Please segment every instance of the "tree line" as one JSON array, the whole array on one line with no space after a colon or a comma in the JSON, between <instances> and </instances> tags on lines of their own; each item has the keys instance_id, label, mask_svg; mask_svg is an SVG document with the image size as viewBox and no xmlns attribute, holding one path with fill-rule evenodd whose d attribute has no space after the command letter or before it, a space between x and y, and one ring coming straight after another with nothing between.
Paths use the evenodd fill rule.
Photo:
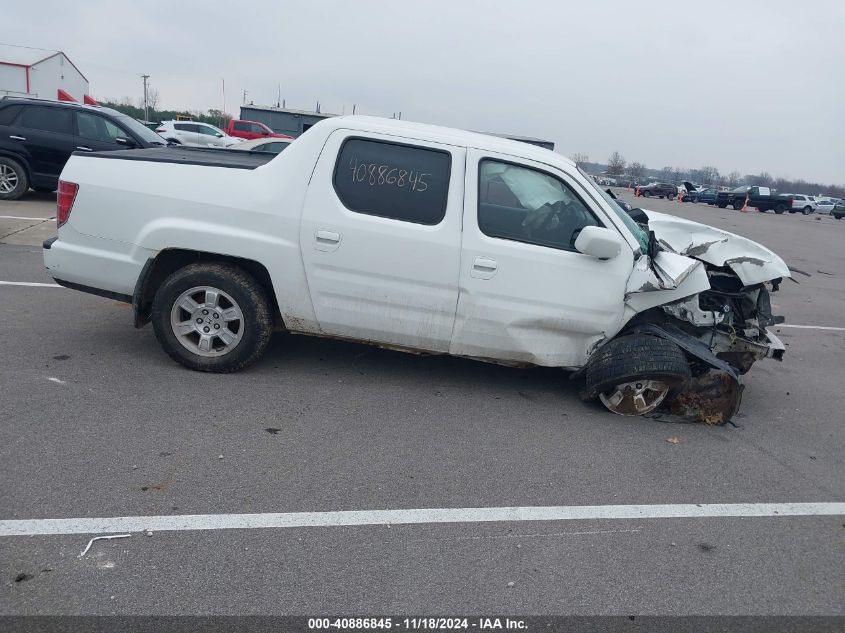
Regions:
<instances>
[{"instance_id":1,"label":"tree line","mask_svg":"<svg viewBox=\"0 0 845 633\"><path fill-rule=\"evenodd\" d=\"M590 162L588 155L581 153L572 154L571 158L576 164L591 173L604 173L612 177L633 182L642 182L644 178L679 183L686 181L713 187L724 186L732 188L742 185L768 186L780 192L810 195L826 195L845 199L845 186L825 184L801 179L794 180L782 177L774 177L765 170L759 174L742 174L736 170L723 175L715 166L705 166L698 168L683 168L675 166L666 166L660 169L651 169L641 162L634 161L629 163L620 152L615 151L608 158L606 164Z\"/></svg>"},{"instance_id":2,"label":"tree line","mask_svg":"<svg viewBox=\"0 0 845 633\"><path fill-rule=\"evenodd\" d=\"M176 120L177 116L184 117L189 117L194 121L212 124L225 129L232 116L216 109L210 109L204 112L197 110L160 110L156 108L158 97L156 92L155 99L151 99L148 92L148 112L149 120L153 122ZM143 104L133 100L127 96L121 99L111 99L101 100L100 104L142 121L144 120L144 111Z\"/></svg>"}]
</instances>

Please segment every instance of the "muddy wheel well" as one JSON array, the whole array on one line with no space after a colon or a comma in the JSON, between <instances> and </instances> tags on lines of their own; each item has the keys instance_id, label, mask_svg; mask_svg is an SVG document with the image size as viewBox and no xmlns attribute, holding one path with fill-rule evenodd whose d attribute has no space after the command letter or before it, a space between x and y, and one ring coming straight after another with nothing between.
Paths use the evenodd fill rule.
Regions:
<instances>
[{"instance_id":1,"label":"muddy wheel well","mask_svg":"<svg viewBox=\"0 0 845 633\"><path fill-rule=\"evenodd\" d=\"M174 272L189 264L199 262L217 262L235 265L252 275L267 293L274 320L274 327L284 327L277 299L269 273L264 265L254 260L206 252L183 249L167 249L160 252L155 259L148 260L138 280L133 298L133 306L135 314L135 327L141 327L149 321L154 296L164 280Z\"/></svg>"}]
</instances>

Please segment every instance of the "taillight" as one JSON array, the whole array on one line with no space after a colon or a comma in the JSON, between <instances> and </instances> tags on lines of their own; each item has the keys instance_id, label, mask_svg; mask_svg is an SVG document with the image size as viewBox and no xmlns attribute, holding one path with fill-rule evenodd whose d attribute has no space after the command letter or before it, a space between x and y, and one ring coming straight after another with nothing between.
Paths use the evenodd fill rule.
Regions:
<instances>
[{"instance_id":1,"label":"taillight","mask_svg":"<svg viewBox=\"0 0 845 633\"><path fill-rule=\"evenodd\" d=\"M57 228L66 223L71 212L79 186L75 183L63 181L60 180L58 185L57 202L57 214L56 218L57 224Z\"/></svg>"}]
</instances>

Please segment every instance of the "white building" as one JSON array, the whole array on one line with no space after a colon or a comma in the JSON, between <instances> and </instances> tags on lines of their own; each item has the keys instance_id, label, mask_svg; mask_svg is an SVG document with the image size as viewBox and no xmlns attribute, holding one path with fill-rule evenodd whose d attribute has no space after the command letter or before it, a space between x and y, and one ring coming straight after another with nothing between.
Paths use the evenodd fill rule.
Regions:
<instances>
[{"instance_id":1,"label":"white building","mask_svg":"<svg viewBox=\"0 0 845 633\"><path fill-rule=\"evenodd\" d=\"M69 100L67 96L82 103L89 92L89 82L64 53L57 51L0 44L0 97L7 95Z\"/></svg>"}]
</instances>

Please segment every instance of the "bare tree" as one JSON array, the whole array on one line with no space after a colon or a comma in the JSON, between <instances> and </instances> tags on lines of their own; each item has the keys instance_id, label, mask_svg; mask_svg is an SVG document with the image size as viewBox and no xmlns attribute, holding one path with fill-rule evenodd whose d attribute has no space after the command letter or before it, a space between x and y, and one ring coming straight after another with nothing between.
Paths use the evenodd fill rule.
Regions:
<instances>
[{"instance_id":1,"label":"bare tree","mask_svg":"<svg viewBox=\"0 0 845 633\"><path fill-rule=\"evenodd\" d=\"M755 184L759 186L770 186L773 182L774 179L772 177L768 172L764 171L758 175L754 177Z\"/></svg>"},{"instance_id":2,"label":"bare tree","mask_svg":"<svg viewBox=\"0 0 845 633\"><path fill-rule=\"evenodd\" d=\"M589 162L589 156L584 153L575 153L570 157L573 162L575 162L577 166L582 167L584 163Z\"/></svg>"},{"instance_id":3,"label":"bare tree","mask_svg":"<svg viewBox=\"0 0 845 633\"><path fill-rule=\"evenodd\" d=\"M640 162L635 161L628 165L628 173L634 181L639 181L643 177L647 169L646 165Z\"/></svg>"},{"instance_id":4,"label":"bare tree","mask_svg":"<svg viewBox=\"0 0 845 633\"><path fill-rule=\"evenodd\" d=\"M160 95L158 89L152 88L148 88L147 95L147 101L150 112L158 110L159 99Z\"/></svg>"},{"instance_id":5,"label":"bare tree","mask_svg":"<svg viewBox=\"0 0 845 633\"><path fill-rule=\"evenodd\" d=\"M735 187L739 185L742 178L741 174L735 170L728 174L725 178L726 182L729 187Z\"/></svg>"},{"instance_id":6,"label":"bare tree","mask_svg":"<svg viewBox=\"0 0 845 633\"><path fill-rule=\"evenodd\" d=\"M672 180L676 181L680 181L686 173L685 169L678 167L673 167L671 171Z\"/></svg>"},{"instance_id":7,"label":"bare tree","mask_svg":"<svg viewBox=\"0 0 845 633\"><path fill-rule=\"evenodd\" d=\"M663 181L671 180L672 174L672 166L664 166L660 171L659 175L659 179Z\"/></svg>"},{"instance_id":8,"label":"bare tree","mask_svg":"<svg viewBox=\"0 0 845 633\"><path fill-rule=\"evenodd\" d=\"M712 166L705 166L700 169L700 178L703 184L713 184L718 181L720 175L719 171L716 167Z\"/></svg>"},{"instance_id":9,"label":"bare tree","mask_svg":"<svg viewBox=\"0 0 845 633\"><path fill-rule=\"evenodd\" d=\"M616 176L623 174L627 163L623 156L618 151L614 151L608 159L608 165L607 172L609 175Z\"/></svg>"}]
</instances>

